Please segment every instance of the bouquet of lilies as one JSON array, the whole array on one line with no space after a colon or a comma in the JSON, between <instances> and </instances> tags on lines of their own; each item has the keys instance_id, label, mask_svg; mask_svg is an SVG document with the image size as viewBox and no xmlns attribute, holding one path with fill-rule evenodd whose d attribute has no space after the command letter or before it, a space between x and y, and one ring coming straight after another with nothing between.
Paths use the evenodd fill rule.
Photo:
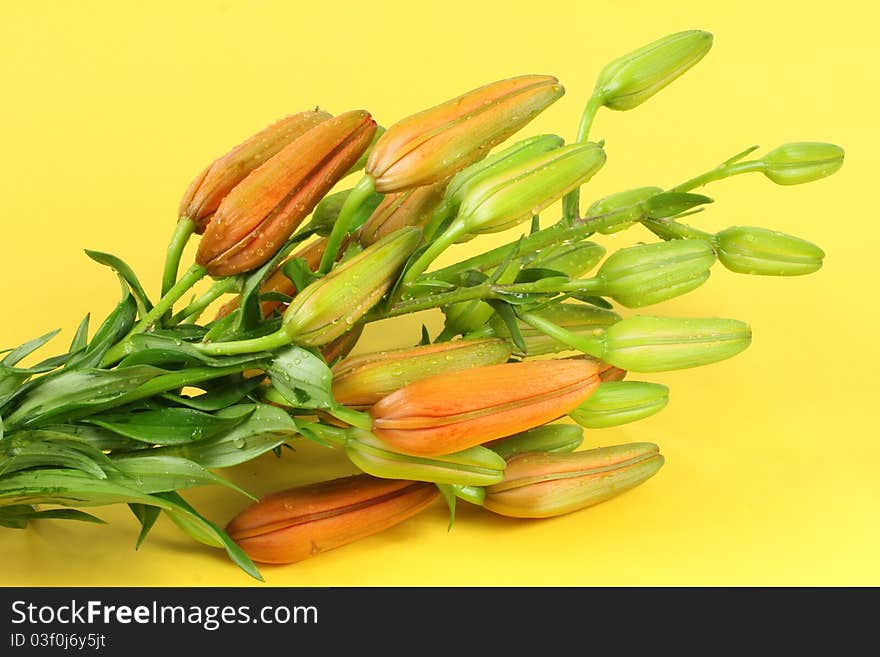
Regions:
<instances>
[{"instance_id":1,"label":"bouquet of lilies","mask_svg":"<svg viewBox=\"0 0 880 657\"><path fill-rule=\"evenodd\" d=\"M602 107L621 112L639 106L701 60L713 42L705 31L673 34L614 60L601 71L572 143L552 133L508 140L565 93L556 77L530 74L494 82L381 128L364 109L332 115L317 108L284 117L223 155L198 175L182 197L158 295L150 297L131 268L114 255L87 250L88 257L114 270L123 285L120 303L90 336L88 314L64 353L28 365L22 362L56 335L54 331L5 352L0 363L0 525L20 529L40 517L101 522L81 507L126 503L140 523L139 545L163 512L193 539L224 549L247 573L260 578L253 562L292 563L400 523L442 497L453 511L458 500L507 516L538 519L583 509L637 486L655 474L665 462L656 445L642 442L579 451L584 430L637 421L661 410L669 400L666 386L626 377L711 364L738 354L750 344L751 328L740 320L711 317L657 317L640 311L702 286L716 261L737 274L785 276L808 274L822 267L823 250L807 241L763 227L734 226L713 234L683 222L713 201L693 190L734 175L757 171L781 186L805 183L830 175L842 165L844 153L837 145L813 142L788 143L753 159L755 146L674 187L639 187L597 199L582 210L581 189L606 163L605 146L588 139L594 118ZM305 438L342 451L362 474L281 491L254 502L222 528L191 507L180 492L203 484L236 487L218 472ZM438 308L446 319L438 335L400 336L400 349L351 355L367 323ZM437 257L458 242L516 228L516 239L448 266L434 267ZM595 238L641 225L653 239L608 253ZM201 236L194 264L181 273L182 252L194 235ZM539 213L560 201L561 217L544 226Z\"/></svg>"}]
</instances>

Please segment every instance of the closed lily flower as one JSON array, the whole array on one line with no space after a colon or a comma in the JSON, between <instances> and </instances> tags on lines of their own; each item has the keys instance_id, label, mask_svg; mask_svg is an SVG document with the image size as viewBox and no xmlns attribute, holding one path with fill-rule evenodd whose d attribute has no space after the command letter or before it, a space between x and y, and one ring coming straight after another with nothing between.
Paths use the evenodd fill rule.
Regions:
<instances>
[{"instance_id":1,"label":"closed lily flower","mask_svg":"<svg viewBox=\"0 0 880 657\"><path fill-rule=\"evenodd\" d=\"M407 520L430 504L439 494L435 485L421 482L380 479L363 474L294 488L272 494L242 511L228 524L226 531L252 560L265 563L293 563L364 538Z\"/></svg>"},{"instance_id":2,"label":"closed lily flower","mask_svg":"<svg viewBox=\"0 0 880 657\"><path fill-rule=\"evenodd\" d=\"M413 188L398 193L386 195L363 225L357 232L357 239L364 246L369 246L385 236L405 226L423 227L429 219L433 210L440 204L445 188L445 182Z\"/></svg>"},{"instance_id":3,"label":"closed lily flower","mask_svg":"<svg viewBox=\"0 0 880 657\"><path fill-rule=\"evenodd\" d=\"M253 270L271 258L321 199L347 172L369 145L376 128L375 122L367 111L353 111L321 122L300 136L251 173L224 198L207 228L198 249L196 260L213 276L225 276Z\"/></svg>"},{"instance_id":4,"label":"closed lily flower","mask_svg":"<svg viewBox=\"0 0 880 657\"><path fill-rule=\"evenodd\" d=\"M398 452L419 456L428 456L448 454L545 424L563 416L584 402L600 384L599 367L595 362L586 360L544 360L500 364L433 376L413 383L385 397L371 408L374 434Z\"/></svg>"}]
</instances>

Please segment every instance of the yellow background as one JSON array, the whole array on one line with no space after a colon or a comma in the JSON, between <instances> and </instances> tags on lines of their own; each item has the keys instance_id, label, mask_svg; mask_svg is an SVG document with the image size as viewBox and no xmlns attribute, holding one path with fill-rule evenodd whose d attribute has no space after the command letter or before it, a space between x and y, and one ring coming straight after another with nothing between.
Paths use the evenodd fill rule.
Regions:
<instances>
[{"instance_id":1,"label":"yellow background","mask_svg":"<svg viewBox=\"0 0 880 657\"><path fill-rule=\"evenodd\" d=\"M631 113L599 112L592 136L607 139L608 165L584 190L586 200L641 184L671 186L756 143L767 149L790 140L823 140L844 145L848 159L839 174L810 185L783 189L754 174L706 187L717 203L693 222L712 231L734 224L767 226L815 241L827 251L826 267L813 276L780 279L740 276L717 266L710 281L696 292L648 311L666 315L727 316L751 322L755 341L745 353L719 365L644 378L671 385L671 401L665 412L637 424L587 433L585 447L646 439L660 444L668 463L648 484L598 507L549 521L516 521L463 506L450 533L442 504L383 534L296 565L262 568L270 585L783 585L880 584L877 407L878 246L877 7L867 2L482 2L451 0L435 4L411 2L3 2L0 26L0 240L0 346L12 346L52 328L63 327L59 351L86 310L99 322L117 300L117 280L82 254L87 246L121 255L154 291L179 198L193 176L215 157L279 116L318 104L334 112L367 107L383 125L481 84L521 73L551 73L563 80L568 93L521 134L555 131L571 139L598 70L610 59L670 32L698 27L715 33L715 48L695 70ZM109 526L42 521L23 532L0 530L3 585L248 585L253 583L218 552L191 542L164 518L138 553L133 548L138 527L126 508L98 510ZM257 494L351 469L335 453L305 444L279 462L271 455L235 469L231 478ZM438 313L368 330L363 347L412 344L421 320L437 331ZM187 496L221 525L247 503L232 492L204 489ZM613 249L648 237L636 227L603 242ZM512 235L474 241L444 256L444 262Z\"/></svg>"}]
</instances>

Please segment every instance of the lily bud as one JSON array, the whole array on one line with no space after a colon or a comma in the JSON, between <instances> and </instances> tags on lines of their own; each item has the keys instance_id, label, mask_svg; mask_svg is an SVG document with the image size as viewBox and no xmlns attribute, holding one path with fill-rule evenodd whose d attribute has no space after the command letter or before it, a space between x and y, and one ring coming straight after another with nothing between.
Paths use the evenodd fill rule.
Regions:
<instances>
[{"instance_id":1,"label":"lily bud","mask_svg":"<svg viewBox=\"0 0 880 657\"><path fill-rule=\"evenodd\" d=\"M368 159L365 170L375 180L375 189L383 194L439 182L485 156L491 148L505 140L529 122L538 114L563 95L564 89L553 76L528 75L503 80L475 89L447 102L405 118L389 128L376 143Z\"/></svg>"},{"instance_id":2,"label":"lily bud","mask_svg":"<svg viewBox=\"0 0 880 657\"><path fill-rule=\"evenodd\" d=\"M421 482L401 481L374 478L368 475L357 475L290 489L269 495L236 516L225 529L252 560L265 563L292 563L353 542L384 530L408 519L429 505L439 495L436 485Z\"/></svg>"},{"instance_id":3,"label":"lily bud","mask_svg":"<svg viewBox=\"0 0 880 657\"><path fill-rule=\"evenodd\" d=\"M613 110L628 110L638 106L679 77L701 60L711 50L713 35L705 31L691 30L669 35L642 47L609 63L599 74L594 95L603 105Z\"/></svg>"},{"instance_id":4,"label":"lily bud","mask_svg":"<svg viewBox=\"0 0 880 657\"><path fill-rule=\"evenodd\" d=\"M369 144L375 130L375 122L366 111L353 111L322 122L300 136L255 170L223 199L201 241L196 259L213 276L225 276L252 270L270 259L321 199L343 176Z\"/></svg>"},{"instance_id":5,"label":"lily bud","mask_svg":"<svg viewBox=\"0 0 880 657\"><path fill-rule=\"evenodd\" d=\"M715 241L719 259L725 267L732 271L739 273L766 275L800 275L812 273L821 268L824 256L823 249L805 240L779 232L757 227L731 227L716 234Z\"/></svg>"},{"instance_id":6,"label":"lily bud","mask_svg":"<svg viewBox=\"0 0 880 657\"><path fill-rule=\"evenodd\" d=\"M617 313L590 305L569 303L558 303L535 312L539 316L576 334L589 336L609 327L621 319ZM571 350L572 348L518 319L518 327L526 346L526 351L521 353L516 349L517 356L537 356ZM497 316L492 318L490 325L495 335L512 340L508 326Z\"/></svg>"},{"instance_id":7,"label":"lily bud","mask_svg":"<svg viewBox=\"0 0 880 657\"><path fill-rule=\"evenodd\" d=\"M347 406L370 406L386 396L416 381L432 376L506 362L511 353L510 345L502 339L485 339L481 340L464 340L424 345L411 348L365 354L346 359L333 368L332 392L335 400Z\"/></svg>"},{"instance_id":8,"label":"lily bud","mask_svg":"<svg viewBox=\"0 0 880 657\"><path fill-rule=\"evenodd\" d=\"M610 256L599 269L597 276L597 294L610 297L629 308L635 308L653 304L684 294L698 287L709 278L711 266L715 263L715 254L711 245L703 240L682 239L665 242L638 245L621 249Z\"/></svg>"},{"instance_id":9,"label":"lily bud","mask_svg":"<svg viewBox=\"0 0 880 657\"><path fill-rule=\"evenodd\" d=\"M451 454L431 458L410 456L398 453L368 431L358 431L346 442L345 451L352 463L368 474L383 478L415 480L443 484L483 486L501 482L506 464L505 460L495 452L484 447L476 446Z\"/></svg>"},{"instance_id":10,"label":"lily bud","mask_svg":"<svg viewBox=\"0 0 880 657\"><path fill-rule=\"evenodd\" d=\"M452 226L461 225L464 233L479 234L503 231L530 217L588 181L604 164L606 157L601 147L595 142L565 146L534 157L498 172L473 186L462 200L458 217Z\"/></svg>"},{"instance_id":11,"label":"lily bud","mask_svg":"<svg viewBox=\"0 0 880 657\"><path fill-rule=\"evenodd\" d=\"M620 321L608 328L598 339L601 346L595 356L618 367L635 372L654 372L695 367L717 362L738 354L751 343L751 331L749 325L738 320L714 318L680 318L632 317Z\"/></svg>"},{"instance_id":12,"label":"lily bud","mask_svg":"<svg viewBox=\"0 0 880 657\"><path fill-rule=\"evenodd\" d=\"M297 294L296 285L283 273L283 263L260 285L259 294L277 293L292 297ZM305 261L310 270L315 271L320 263L326 246L326 239L320 238L295 252L286 261L301 258ZM261 302L262 315L267 318L283 303L278 300L267 300ZM236 297L222 306L217 314L217 319L224 317L238 308L240 300Z\"/></svg>"},{"instance_id":13,"label":"lily bud","mask_svg":"<svg viewBox=\"0 0 880 657\"><path fill-rule=\"evenodd\" d=\"M322 278L309 285L295 297L284 313L282 329L292 341L301 346L320 346L335 340L345 333L378 302L393 284L399 271L421 241L421 231L416 228L408 227L386 237L340 265Z\"/></svg>"},{"instance_id":14,"label":"lily bud","mask_svg":"<svg viewBox=\"0 0 880 657\"><path fill-rule=\"evenodd\" d=\"M385 397L371 408L374 434L400 452L417 456L432 456L451 453L548 423L566 414L578 406L599 386L598 367L594 362L583 360L544 360L500 364L433 376L411 384Z\"/></svg>"},{"instance_id":15,"label":"lily bud","mask_svg":"<svg viewBox=\"0 0 880 657\"><path fill-rule=\"evenodd\" d=\"M565 514L603 502L644 482L656 473L665 462L656 445L648 443L634 443L571 453L532 452L518 455L508 461L503 482L487 487L484 508L502 515L523 518L546 518Z\"/></svg>"},{"instance_id":16,"label":"lily bud","mask_svg":"<svg viewBox=\"0 0 880 657\"><path fill-rule=\"evenodd\" d=\"M442 183L413 188L399 193L387 195L357 232L357 239L363 246L369 246L385 236L405 226L423 227L430 217L431 212L438 206L443 196L446 183Z\"/></svg>"},{"instance_id":17,"label":"lily bud","mask_svg":"<svg viewBox=\"0 0 880 657\"><path fill-rule=\"evenodd\" d=\"M596 429L621 425L648 417L658 412L667 405L669 392L666 386L654 383L635 381L602 383L593 395L568 415L583 427Z\"/></svg>"},{"instance_id":18,"label":"lily bud","mask_svg":"<svg viewBox=\"0 0 880 657\"><path fill-rule=\"evenodd\" d=\"M587 210L587 217L592 218L613 214L614 221L606 225L599 225L598 232L602 234L610 234L618 232L631 226L646 215L645 201L663 192L663 188L655 187L642 187L609 195L593 203Z\"/></svg>"},{"instance_id":19,"label":"lily bud","mask_svg":"<svg viewBox=\"0 0 880 657\"><path fill-rule=\"evenodd\" d=\"M285 117L254 135L211 164L194 179L181 200L178 212L180 217L187 217L195 222L197 234L203 233L223 199L227 195L254 170L260 166L290 143L318 124L331 118L331 114L318 110L311 110Z\"/></svg>"},{"instance_id":20,"label":"lily bud","mask_svg":"<svg viewBox=\"0 0 880 657\"><path fill-rule=\"evenodd\" d=\"M519 454L529 452L571 452L579 447L583 439L583 429L577 425L567 424L549 424L488 443L485 446L495 452L504 459L509 459Z\"/></svg>"},{"instance_id":21,"label":"lily bud","mask_svg":"<svg viewBox=\"0 0 880 657\"><path fill-rule=\"evenodd\" d=\"M845 151L837 145L817 142L796 142L783 145L773 150L760 159L764 166L763 172L767 178L780 185L791 185L811 182L829 176L842 167Z\"/></svg>"},{"instance_id":22,"label":"lily bud","mask_svg":"<svg viewBox=\"0 0 880 657\"><path fill-rule=\"evenodd\" d=\"M564 139L556 135L544 134L522 140L503 150L469 166L453 176L449 182L444 201L453 207L457 207L473 188L481 182L499 171L508 169L534 157L559 148L564 144Z\"/></svg>"}]
</instances>

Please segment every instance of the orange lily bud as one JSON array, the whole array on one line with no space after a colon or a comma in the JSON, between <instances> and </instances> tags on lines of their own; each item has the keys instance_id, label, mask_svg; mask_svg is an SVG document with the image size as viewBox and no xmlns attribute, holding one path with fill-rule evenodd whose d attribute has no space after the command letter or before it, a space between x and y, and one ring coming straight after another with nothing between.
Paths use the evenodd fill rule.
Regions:
<instances>
[{"instance_id":1,"label":"orange lily bud","mask_svg":"<svg viewBox=\"0 0 880 657\"><path fill-rule=\"evenodd\" d=\"M648 443L629 444L570 453L529 452L517 455L508 460L503 482L487 487L483 506L489 510L502 515L526 518L541 518L561 515L605 501L646 481L662 467L664 459L656 445Z\"/></svg>"},{"instance_id":2,"label":"orange lily bud","mask_svg":"<svg viewBox=\"0 0 880 657\"><path fill-rule=\"evenodd\" d=\"M331 118L331 114L316 109L287 116L252 136L212 163L193 180L180 202L179 216L188 217L196 223L196 233L203 233L224 197L253 171L293 141L318 124Z\"/></svg>"},{"instance_id":3,"label":"orange lily bud","mask_svg":"<svg viewBox=\"0 0 880 657\"><path fill-rule=\"evenodd\" d=\"M368 406L377 402L387 395L416 381L447 372L457 372L475 367L504 363L511 355L511 348L505 340L497 339L465 340L425 345L410 348L364 354L343 361L333 368L332 393L337 402L349 406Z\"/></svg>"},{"instance_id":4,"label":"orange lily bud","mask_svg":"<svg viewBox=\"0 0 880 657\"><path fill-rule=\"evenodd\" d=\"M259 294L274 292L293 297L297 292L295 284L282 272L283 262L263 283L260 287ZM320 263L326 244L326 238L320 238L293 253L285 262L298 258L304 259L310 270L315 271ZM217 314L217 319L222 318L238 308L240 298L236 297L221 307ZM265 318L283 303L274 299L261 302L262 313Z\"/></svg>"},{"instance_id":5,"label":"orange lily bud","mask_svg":"<svg viewBox=\"0 0 880 657\"><path fill-rule=\"evenodd\" d=\"M526 75L498 81L473 90L446 102L403 119L389 128L376 143L368 159L365 172L374 178L376 192L387 193L441 181L486 155L491 148L505 140L564 94L564 89L555 77L543 75Z\"/></svg>"},{"instance_id":6,"label":"orange lily bud","mask_svg":"<svg viewBox=\"0 0 880 657\"><path fill-rule=\"evenodd\" d=\"M368 475L358 475L289 489L272 494L242 511L228 524L226 531L252 560L265 563L293 563L371 535L400 523L422 510L438 496L438 487L428 483L374 478Z\"/></svg>"},{"instance_id":7,"label":"orange lily bud","mask_svg":"<svg viewBox=\"0 0 880 657\"><path fill-rule=\"evenodd\" d=\"M376 129L375 122L367 111L353 111L321 122L292 142L254 171L224 198L207 228L195 259L213 276L231 275L251 270L268 261L283 244L324 195L339 181L368 146Z\"/></svg>"},{"instance_id":8,"label":"orange lily bud","mask_svg":"<svg viewBox=\"0 0 880 657\"><path fill-rule=\"evenodd\" d=\"M595 362L584 360L542 360L499 364L433 376L411 384L385 397L372 407L373 433L401 453L418 456L431 456L447 454L526 430L558 419L584 402L599 385L599 368Z\"/></svg>"},{"instance_id":9,"label":"orange lily bud","mask_svg":"<svg viewBox=\"0 0 880 657\"><path fill-rule=\"evenodd\" d=\"M423 227L427 222L433 210L439 205L446 187L446 182L418 187L394 194L386 195L357 233L358 240L364 246L369 246L385 236L405 226Z\"/></svg>"}]
</instances>

